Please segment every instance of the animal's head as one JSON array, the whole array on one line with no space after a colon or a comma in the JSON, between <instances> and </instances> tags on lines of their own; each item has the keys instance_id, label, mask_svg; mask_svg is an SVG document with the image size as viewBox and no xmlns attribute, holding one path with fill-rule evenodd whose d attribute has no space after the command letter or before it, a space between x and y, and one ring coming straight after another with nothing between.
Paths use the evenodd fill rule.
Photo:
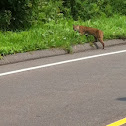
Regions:
<instances>
[{"instance_id":1,"label":"animal's head","mask_svg":"<svg viewBox=\"0 0 126 126\"><path fill-rule=\"evenodd\" d=\"M73 25L73 30L75 31L79 31L79 25Z\"/></svg>"}]
</instances>

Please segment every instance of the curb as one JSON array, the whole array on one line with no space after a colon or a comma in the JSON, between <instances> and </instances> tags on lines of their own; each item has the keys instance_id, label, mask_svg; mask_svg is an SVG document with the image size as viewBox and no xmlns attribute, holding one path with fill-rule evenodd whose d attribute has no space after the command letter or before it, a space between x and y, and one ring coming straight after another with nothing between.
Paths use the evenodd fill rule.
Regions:
<instances>
[{"instance_id":1,"label":"curb","mask_svg":"<svg viewBox=\"0 0 126 126\"><path fill-rule=\"evenodd\" d=\"M39 58L43 58L62 55L68 54L68 52L62 49L48 49L46 50L42 50L29 52L23 53L19 53L11 55L8 55L4 57L0 60L0 66L8 64L11 64L25 61L39 59ZM72 47L72 53L84 52L85 51L89 50L93 50L95 49L96 51L96 47L93 46L93 47L89 45L91 44L87 43L86 44L76 45ZM126 40L118 39L114 39L116 40L112 40L104 41L105 45L105 48L108 47L119 45L124 45L126 44ZM98 41L97 43L98 47L101 48L103 47L101 45Z\"/></svg>"}]
</instances>

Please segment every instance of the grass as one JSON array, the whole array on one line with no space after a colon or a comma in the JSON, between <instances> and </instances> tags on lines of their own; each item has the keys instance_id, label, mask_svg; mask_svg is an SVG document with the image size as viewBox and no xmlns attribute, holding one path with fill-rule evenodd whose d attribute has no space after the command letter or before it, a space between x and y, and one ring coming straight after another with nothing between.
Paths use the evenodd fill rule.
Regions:
<instances>
[{"instance_id":1,"label":"grass","mask_svg":"<svg viewBox=\"0 0 126 126\"><path fill-rule=\"evenodd\" d=\"M71 45L79 44L82 43L82 44L87 42L87 40L85 36L80 36L79 33L74 32L72 26L73 28L73 24L78 24L92 27L100 29L104 32L104 39L126 38L126 16L116 15L114 16L109 18L103 17L97 19L89 20L85 22L84 22L81 20L78 21L74 21L70 19L61 19L56 22L54 20L48 23L39 25L32 26L31 28L25 31L15 32L10 31L4 32L0 32L0 54L6 55L11 54L17 53L30 51L35 50L47 49L52 48L61 48L65 49L69 51L71 50ZM93 37L90 37L90 41L92 41Z\"/></svg>"}]
</instances>

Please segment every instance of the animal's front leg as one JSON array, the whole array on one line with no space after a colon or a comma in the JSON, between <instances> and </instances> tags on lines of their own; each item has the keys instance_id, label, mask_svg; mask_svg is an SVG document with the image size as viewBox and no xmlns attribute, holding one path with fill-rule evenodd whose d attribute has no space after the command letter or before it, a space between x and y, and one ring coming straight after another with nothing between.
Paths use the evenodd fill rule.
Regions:
<instances>
[{"instance_id":1,"label":"animal's front leg","mask_svg":"<svg viewBox=\"0 0 126 126\"><path fill-rule=\"evenodd\" d=\"M89 42L90 46L93 47L93 43L88 41L88 34L85 34L86 38L87 38L87 42Z\"/></svg>"},{"instance_id":2,"label":"animal's front leg","mask_svg":"<svg viewBox=\"0 0 126 126\"><path fill-rule=\"evenodd\" d=\"M85 34L85 35L87 39L88 42L88 34Z\"/></svg>"}]
</instances>

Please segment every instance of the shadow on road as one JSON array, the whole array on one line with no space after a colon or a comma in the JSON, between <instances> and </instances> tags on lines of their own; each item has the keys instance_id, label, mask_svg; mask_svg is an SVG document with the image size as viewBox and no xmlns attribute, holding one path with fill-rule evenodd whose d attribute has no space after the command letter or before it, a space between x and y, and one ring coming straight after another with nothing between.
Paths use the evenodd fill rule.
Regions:
<instances>
[{"instance_id":1,"label":"shadow on road","mask_svg":"<svg viewBox=\"0 0 126 126\"><path fill-rule=\"evenodd\" d=\"M122 97L124 98L117 98L117 100L122 101L126 101L126 97Z\"/></svg>"}]
</instances>

